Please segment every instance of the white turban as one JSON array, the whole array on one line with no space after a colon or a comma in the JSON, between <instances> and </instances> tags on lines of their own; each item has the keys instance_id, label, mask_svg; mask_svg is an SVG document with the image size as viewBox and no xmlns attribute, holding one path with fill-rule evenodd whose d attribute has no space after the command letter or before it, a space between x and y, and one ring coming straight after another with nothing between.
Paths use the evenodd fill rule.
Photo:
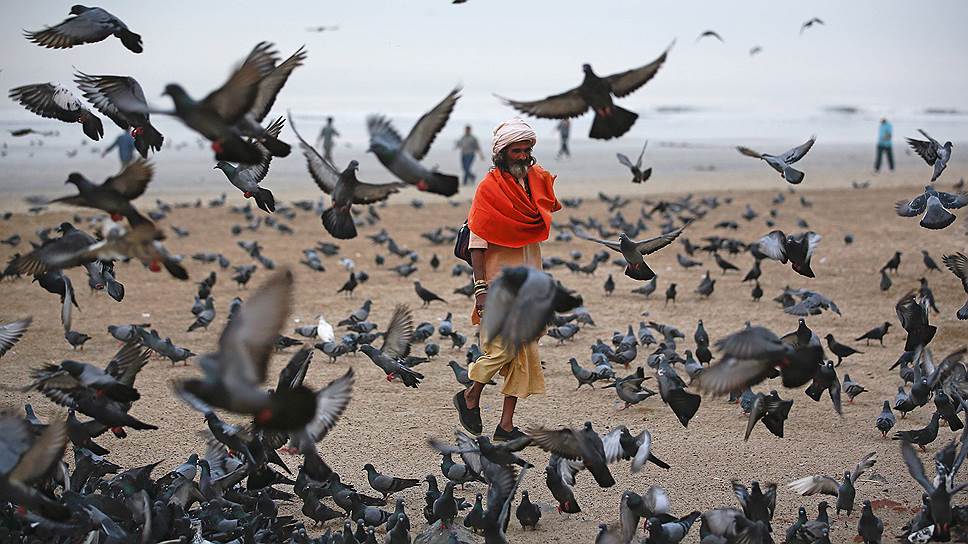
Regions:
<instances>
[{"instance_id":1,"label":"white turban","mask_svg":"<svg viewBox=\"0 0 968 544\"><path fill-rule=\"evenodd\" d=\"M536 143L536 134L533 128L522 119L516 117L499 124L495 129L493 135L492 153L496 155L502 150L510 144L528 140Z\"/></svg>"}]
</instances>

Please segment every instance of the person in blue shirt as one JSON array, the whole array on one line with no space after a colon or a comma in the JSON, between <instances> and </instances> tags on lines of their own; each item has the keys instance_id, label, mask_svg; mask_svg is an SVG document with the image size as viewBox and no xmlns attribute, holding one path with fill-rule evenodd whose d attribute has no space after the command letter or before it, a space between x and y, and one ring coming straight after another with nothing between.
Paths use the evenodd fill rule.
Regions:
<instances>
[{"instance_id":1,"label":"person in blue shirt","mask_svg":"<svg viewBox=\"0 0 968 544\"><path fill-rule=\"evenodd\" d=\"M117 137L111 145L102 152L101 157L105 156L114 149L117 148L122 167L128 164L133 158L135 147L135 139L126 130Z\"/></svg>"},{"instance_id":2,"label":"person in blue shirt","mask_svg":"<svg viewBox=\"0 0 968 544\"><path fill-rule=\"evenodd\" d=\"M876 174L880 171L882 156L886 155L889 168L893 173L894 169L894 162L892 146L892 136L893 128L891 124L886 118L882 118L879 127L876 157L874 168Z\"/></svg>"}]
</instances>

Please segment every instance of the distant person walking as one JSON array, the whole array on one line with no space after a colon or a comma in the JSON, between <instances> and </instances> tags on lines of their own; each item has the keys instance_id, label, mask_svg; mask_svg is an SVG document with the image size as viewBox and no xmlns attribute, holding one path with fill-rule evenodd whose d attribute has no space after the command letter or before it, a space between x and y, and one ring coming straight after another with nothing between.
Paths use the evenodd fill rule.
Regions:
<instances>
[{"instance_id":1,"label":"distant person walking","mask_svg":"<svg viewBox=\"0 0 968 544\"><path fill-rule=\"evenodd\" d=\"M334 138L339 137L340 134L333 125L333 117L327 117L326 123L322 128L316 142L317 149L322 144L323 155L326 160L331 163L333 162L332 155L332 151L334 144Z\"/></svg>"},{"instance_id":2,"label":"distant person walking","mask_svg":"<svg viewBox=\"0 0 968 544\"><path fill-rule=\"evenodd\" d=\"M559 159L563 156L570 158L570 151L568 146L568 142L570 135L570 120L566 118L561 120L556 127L560 136L560 148L555 159Z\"/></svg>"},{"instance_id":3,"label":"distant person walking","mask_svg":"<svg viewBox=\"0 0 968 544\"><path fill-rule=\"evenodd\" d=\"M893 129L892 125L886 118L882 118L879 127L876 157L874 168L876 174L880 171L882 155L886 155L889 168L893 173L894 169L894 162L892 146L892 141Z\"/></svg>"},{"instance_id":4,"label":"distant person walking","mask_svg":"<svg viewBox=\"0 0 968 544\"><path fill-rule=\"evenodd\" d=\"M463 185L473 184L475 180L475 176L471 170L472 165L476 156L479 156L483 161L484 157L477 139L472 133L472 127L466 124L464 134L456 143L456 148L460 150L461 156L461 162L464 174L463 181Z\"/></svg>"},{"instance_id":5,"label":"distant person walking","mask_svg":"<svg viewBox=\"0 0 968 544\"><path fill-rule=\"evenodd\" d=\"M122 167L126 166L133 158L135 147L135 139L126 130L117 137L111 145L102 152L101 156L102 158L112 151L113 149L117 148Z\"/></svg>"}]
</instances>

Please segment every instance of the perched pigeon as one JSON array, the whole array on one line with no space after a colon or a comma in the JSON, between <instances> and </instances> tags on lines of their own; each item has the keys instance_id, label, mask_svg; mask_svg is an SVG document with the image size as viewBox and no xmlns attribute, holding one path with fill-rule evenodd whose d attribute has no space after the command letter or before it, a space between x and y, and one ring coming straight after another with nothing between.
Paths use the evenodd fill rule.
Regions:
<instances>
[{"instance_id":1,"label":"perched pigeon","mask_svg":"<svg viewBox=\"0 0 968 544\"><path fill-rule=\"evenodd\" d=\"M395 176L409 185L414 185L420 190L451 197L458 192L459 181L457 176L443 174L425 166L419 162L425 157L437 135L443 128L447 122L459 97L460 87L457 87L432 109L419 119L405 139L401 138L388 119L380 115L372 115L367 118L367 126L370 138L370 151L375 153L379 161Z\"/></svg>"},{"instance_id":2,"label":"perched pigeon","mask_svg":"<svg viewBox=\"0 0 968 544\"><path fill-rule=\"evenodd\" d=\"M584 79L579 86L570 90L535 101L516 101L499 97L503 102L519 111L539 118L564 119L581 116L589 109L594 110L594 117L589 135L591 139L608 139L620 137L630 129L638 117L636 113L614 105L612 95L620 98L629 95L644 85L653 78L665 62L668 52L668 48L656 59L647 65L610 75L603 78L595 74L590 64L583 64Z\"/></svg>"},{"instance_id":3,"label":"perched pigeon","mask_svg":"<svg viewBox=\"0 0 968 544\"><path fill-rule=\"evenodd\" d=\"M102 137L104 132L101 120L85 107L83 103L71 93L69 89L53 83L41 83L18 87L11 90L9 94L10 98L18 102L28 110L42 117L56 119L70 123L78 123L82 125L84 134L92 140L97 141Z\"/></svg>"},{"instance_id":4,"label":"perched pigeon","mask_svg":"<svg viewBox=\"0 0 968 544\"><path fill-rule=\"evenodd\" d=\"M875 427L882 433L882 437L886 437L888 432L893 428L896 422L896 419L891 409L890 402L886 400L883 403L882 410L875 420Z\"/></svg>"},{"instance_id":5,"label":"perched pigeon","mask_svg":"<svg viewBox=\"0 0 968 544\"><path fill-rule=\"evenodd\" d=\"M911 147L929 166L933 166L933 173L930 181L933 182L938 178L945 169L951 156L952 144L950 141L946 141L943 145L920 129L918 130L928 141L911 138L907 138L907 142Z\"/></svg>"},{"instance_id":6,"label":"perched pigeon","mask_svg":"<svg viewBox=\"0 0 968 544\"><path fill-rule=\"evenodd\" d=\"M99 42L113 35L117 37L127 49L135 53L142 53L143 49L141 36L133 32L118 18L102 8L79 5L73 5L70 11L71 16L57 25L33 32L25 32L24 36L30 41L47 48L60 49L70 48L76 45Z\"/></svg>"},{"instance_id":7,"label":"perched pigeon","mask_svg":"<svg viewBox=\"0 0 968 544\"><path fill-rule=\"evenodd\" d=\"M875 451L867 454L858 462L853 471L845 471L842 484L830 476L820 475L807 476L789 483L787 487L800 494L806 496L818 493L835 496L837 497L836 509L838 514L844 509L849 516L853 509L856 491L854 485L862 473L876 464Z\"/></svg>"},{"instance_id":8,"label":"perched pigeon","mask_svg":"<svg viewBox=\"0 0 968 544\"><path fill-rule=\"evenodd\" d=\"M791 184L797 184L801 183L804 177L804 173L791 167L790 165L802 159L811 148L817 138L813 136L807 142L789 150L781 155L773 155L765 153L760 153L743 146L736 147L740 153L744 155L764 160L772 168L780 173L781 177Z\"/></svg>"}]
</instances>

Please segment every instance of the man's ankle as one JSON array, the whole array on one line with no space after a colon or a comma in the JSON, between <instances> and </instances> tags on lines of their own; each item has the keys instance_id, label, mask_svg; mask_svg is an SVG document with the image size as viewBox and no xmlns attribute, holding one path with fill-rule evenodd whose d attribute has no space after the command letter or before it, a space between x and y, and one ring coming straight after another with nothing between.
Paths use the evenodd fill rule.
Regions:
<instances>
[{"instance_id":1,"label":"man's ankle","mask_svg":"<svg viewBox=\"0 0 968 544\"><path fill-rule=\"evenodd\" d=\"M470 409L474 409L478 407L479 402L479 398L473 401L468 395L469 389L464 392L464 397L466 406Z\"/></svg>"}]
</instances>

